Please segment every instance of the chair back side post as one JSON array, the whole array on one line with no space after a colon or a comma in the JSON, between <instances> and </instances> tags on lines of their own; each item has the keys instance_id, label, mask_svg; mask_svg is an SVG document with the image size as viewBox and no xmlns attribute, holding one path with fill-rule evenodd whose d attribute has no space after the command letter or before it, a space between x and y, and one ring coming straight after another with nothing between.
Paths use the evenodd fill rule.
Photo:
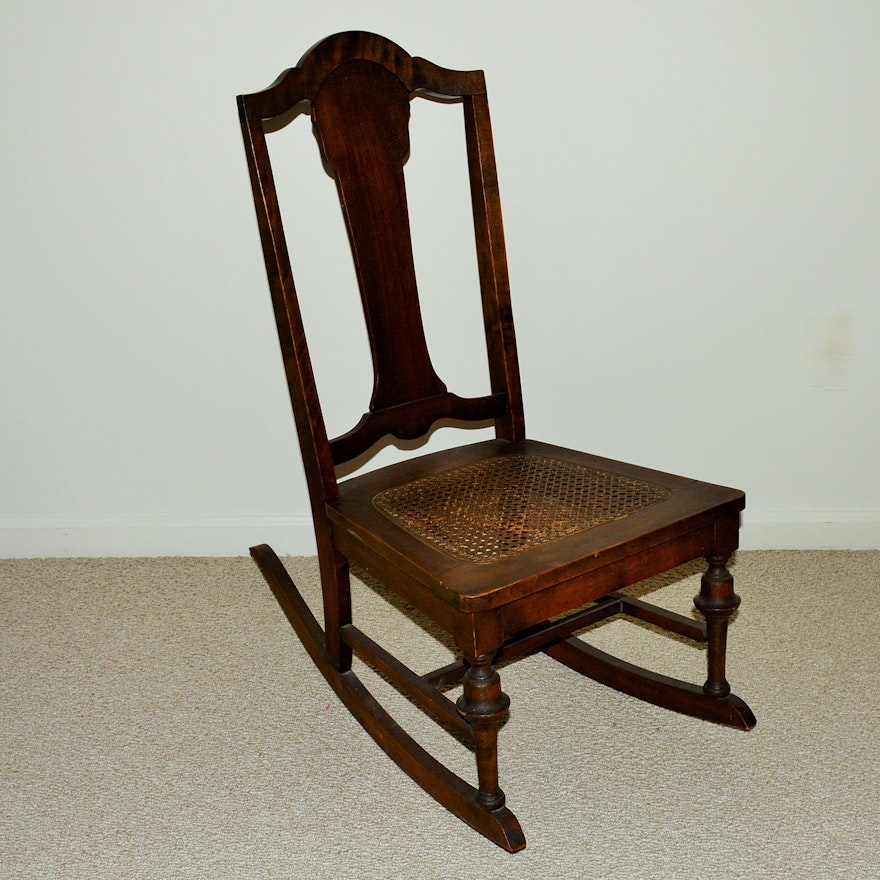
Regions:
<instances>
[{"instance_id":1,"label":"chair back side post","mask_svg":"<svg viewBox=\"0 0 880 880\"><path fill-rule=\"evenodd\" d=\"M507 412L496 420L496 437L514 442L525 439L525 422L512 309L499 189L487 95L484 88L481 93L467 96L463 99L466 141L477 254L492 392L503 395L507 402Z\"/></svg>"},{"instance_id":2,"label":"chair back side post","mask_svg":"<svg viewBox=\"0 0 880 880\"><path fill-rule=\"evenodd\" d=\"M279 341L309 494L319 554L323 566L333 556L324 506L325 499L337 495L337 481L311 363L282 224L277 195L265 138L263 113L267 111L256 102L247 103L248 96L239 96L240 117L256 212Z\"/></svg>"}]
</instances>

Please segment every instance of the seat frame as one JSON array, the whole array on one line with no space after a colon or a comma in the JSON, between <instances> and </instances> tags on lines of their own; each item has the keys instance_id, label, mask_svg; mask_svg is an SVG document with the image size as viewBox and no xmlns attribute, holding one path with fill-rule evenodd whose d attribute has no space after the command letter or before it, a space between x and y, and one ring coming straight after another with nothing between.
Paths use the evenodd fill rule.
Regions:
<instances>
[{"instance_id":1,"label":"seat frame","mask_svg":"<svg viewBox=\"0 0 880 880\"><path fill-rule=\"evenodd\" d=\"M526 437L488 103L482 70L452 71L411 55L384 37L353 31L322 40L267 89L237 99L271 295L310 497L322 584L323 628L271 548L263 544L250 551L309 655L338 696L384 751L437 801L488 838L511 852L523 849L526 840L498 782L498 728L510 708L496 666L539 650L586 676L656 705L735 728L750 729L756 721L748 706L730 692L725 670L727 624L739 605L727 563L738 544L739 515L746 502L741 492L530 441ZM665 487L670 500L490 564L457 560L407 531L376 508L373 499L384 490L510 454L543 456ZM351 431L332 440L327 437L297 298L265 136L301 113L311 114L325 166L335 178L355 260L373 358L374 388L368 411ZM402 169L408 154L408 103L417 96L462 104L491 389L484 397L462 398L448 391L431 366L418 306ZM412 671L352 624L349 564L359 565L450 634L459 654L447 666L425 673ZM640 668L595 649L573 634L619 614L707 645L708 680L700 687ZM351 658L356 654L475 751L478 784L470 784L446 768L396 724L354 673ZM366 453L388 435L404 440L422 437L440 420L495 425L496 439L430 455L345 480L337 480L337 468ZM705 623L621 594L621 589L702 556L709 561L695 603ZM460 683L462 694L454 703L444 692Z\"/></svg>"}]
</instances>

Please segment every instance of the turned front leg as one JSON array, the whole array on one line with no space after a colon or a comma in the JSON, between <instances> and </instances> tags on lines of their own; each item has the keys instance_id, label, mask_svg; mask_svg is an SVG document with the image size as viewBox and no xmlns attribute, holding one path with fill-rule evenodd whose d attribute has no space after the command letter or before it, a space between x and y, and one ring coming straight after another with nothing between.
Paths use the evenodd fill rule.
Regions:
<instances>
[{"instance_id":1,"label":"turned front leg","mask_svg":"<svg viewBox=\"0 0 880 880\"><path fill-rule=\"evenodd\" d=\"M473 658L463 680L463 693L456 702L457 710L471 725L473 730L479 785L479 790L476 799L477 804L487 810L494 810L504 806L505 796L499 785L497 751L498 728L509 708L509 697L501 691L500 677L491 664L494 655L488 654Z\"/></svg>"},{"instance_id":2,"label":"turned front leg","mask_svg":"<svg viewBox=\"0 0 880 880\"><path fill-rule=\"evenodd\" d=\"M730 617L740 605L740 597L734 593L732 576L726 567L730 555L718 556L706 556L709 566L708 571L702 576L700 593L694 599L695 606L705 618L707 627L707 654L708 678L702 689L709 696L719 698L727 697L731 689L725 677L726 667L727 631Z\"/></svg>"}]
</instances>

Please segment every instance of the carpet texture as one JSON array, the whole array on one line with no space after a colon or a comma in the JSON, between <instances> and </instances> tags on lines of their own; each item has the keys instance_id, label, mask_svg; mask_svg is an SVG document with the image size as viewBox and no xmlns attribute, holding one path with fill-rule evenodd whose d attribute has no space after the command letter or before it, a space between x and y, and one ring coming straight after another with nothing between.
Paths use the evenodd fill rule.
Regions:
<instances>
[{"instance_id":1,"label":"carpet texture","mask_svg":"<svg viewBox=\"0 0 880 880\"><path fill-rule=\"evenodd\" d=\"M554 878L848 878L880 878L880 552L754 551L737 554L733 570L743 605L731 628L728 677L759 719L749 734L678 716L606 689L539 655L500 670L513 709L500 737L502 785L529 841L526 851L510 856L459 823L390 763L339 703L311 663L249 559L0 560L0 876L7 878L240 878L409 878L550 880ZM449 660L446 646L404 610L357 582L354 597L356 619L365 631L423 672ZM702 682L705 651L638 625L615 621L589 634L593 644L664 673ZM470 780L473 756L361 666L365 682L416 738ZM635 589L652 601L687 614L702 570L693 564ZM319 592L315 559L287 560L298 586L317 609Z\"/></svg>"}]
</instances>

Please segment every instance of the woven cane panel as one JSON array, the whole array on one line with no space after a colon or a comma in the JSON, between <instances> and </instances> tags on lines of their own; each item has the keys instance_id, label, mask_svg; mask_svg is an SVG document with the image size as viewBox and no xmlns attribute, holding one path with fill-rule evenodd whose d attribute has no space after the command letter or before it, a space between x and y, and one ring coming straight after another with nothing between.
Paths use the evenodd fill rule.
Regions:
<instances>
[{"instance_id":1,"label":"woven cane panel","mask_svg":"<svg viewBox=\"0 0 880 880\"><path fill-rule=\"evenodd\" d=\"M417 536L452 557L471 562L493 562L533 549L564 537L621 518L668 497L669 492L661 487L612 473L533 455L508 455L458 468L379 493L374 499L377 509Z\"/></svg>"}]
</instances>

